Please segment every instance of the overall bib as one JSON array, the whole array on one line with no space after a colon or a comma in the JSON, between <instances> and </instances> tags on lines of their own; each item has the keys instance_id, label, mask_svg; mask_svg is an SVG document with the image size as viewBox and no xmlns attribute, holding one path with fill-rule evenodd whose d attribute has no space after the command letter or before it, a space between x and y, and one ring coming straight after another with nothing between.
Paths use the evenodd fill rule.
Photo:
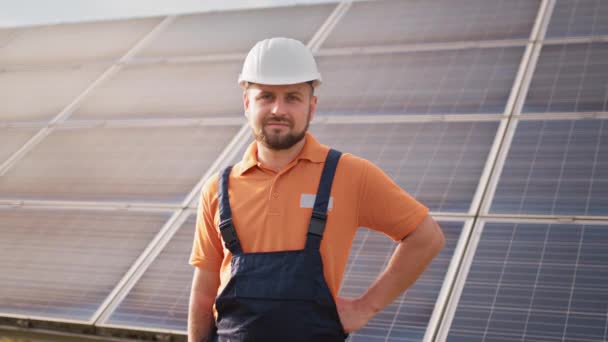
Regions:
<instances>
[{"instance_id":1,"label":"overall bib","mask_svg":"<svg viewBox=\"0 0 608 342\"><path fill-rule=\"evenodd\" d=\"M303 341L328 342L344 341L346 337L339 318L335 302L325 280L320 252L320 246L324 231L331 188L337 164L341 155L338 151L330 150L323 169L308 230L305 248L303 250L251 253L243 253L233 222L228 193L228 183L231 166L222 172L218 189L220 220L220 231L226 247L232 254L230 280L216 299L217 321L217 340L221 342L229 341L248 342L282 341L291 342Z\"/></svg>"}]
</instances>

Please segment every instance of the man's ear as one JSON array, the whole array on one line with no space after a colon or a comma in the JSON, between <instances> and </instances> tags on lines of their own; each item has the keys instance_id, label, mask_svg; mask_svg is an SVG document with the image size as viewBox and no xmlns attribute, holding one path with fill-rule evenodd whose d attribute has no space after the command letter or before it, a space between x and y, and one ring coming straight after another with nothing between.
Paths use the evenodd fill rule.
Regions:
<instances>
[{"instance_id":1,"label":"man's ear","mask_svg":"<svg viewBox=\"0 0 608 342\"><path fill-rule=\"evenodd\" d=\"M318 97L316 96L313 95L310 100L310 121L312 121L316 112L317 106Z\"/></svg>"},{"instance_id":2,"label":"man's ear","mask_svg":"<svg viewBox=\"0 0 608 342\"><path fill-rule=\"evenodd\" d=\"M246 88L243 92L243 99L244 113L246 117L248 115L249 105L249 100L247 92L247 90Z\"/></svg>"}]
</instances>

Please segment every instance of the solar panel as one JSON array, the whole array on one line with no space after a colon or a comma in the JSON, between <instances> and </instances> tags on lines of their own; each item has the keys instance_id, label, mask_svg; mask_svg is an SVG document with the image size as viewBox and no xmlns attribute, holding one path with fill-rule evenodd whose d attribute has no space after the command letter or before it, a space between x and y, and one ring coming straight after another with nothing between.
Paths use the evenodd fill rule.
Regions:
<instances>
[{"instance_id":1,"label":"solar panel","mask_svg":"<svg viewBox=\"0 0 608 342\"><path fill-rule=\"evenodd\" d=\"M508 48L478 48L454 50L339 56L323 56L318 58L319 67L323 76L323 84L319 89L319 114L351 115L364 114L458 114L503 113L511 91L524 49L523 47L510 47Z\"/></svg>"},{"instance_id":2,"label":"solar panel","mask_svg":"<svg viewBox=\"0 0 608 342\"><path fill-rule=\"evenodd\" d=\"M579 37L608 35L608 4L602 0L556 0L552 16L546 34L546 38Z\"/></svg>"},{"instance_id":3,"label":"solar panel","mask_svg":"<svg viewBox=\"0 0 608 342\"><path fill-rule=\"evenodd\" d=\"M135 43L149 32L161 21L158 17L149 19L138 19L55 25L32 27L15 30L7 44L0 51L0 65L20 65L61 64L81 62L88 62L96 60L116 60L126 53Z\"/></svg>"},{"instance_id":4,"label":"solar panel","mask_svg":"<svg viewBox=\"0 0 608 342\"><path fill-rule=\"evenodd\" d=\"M205 126L201 127L184 127L108 128L57 129L23 158L0 179L0 198L23 199L110 201L128 201L178 204L183 201L240 127L236 126Z\"/></svg>"},{"instance_id":5,"label":"solar panel","mask_svg":"<svg viewBox=\"0 0 608 342\"><path fill-rule=\"evenodd\" d=\"M604 216L608 215L608 120L593 119L589 120L525 121L519 122L495 192L490 211L492 213L562 215L581 215Z\"/></svg>"},{"instance_id":6,"label":"solar panel","mask_svg":"<svg viewBox=\"0 0 608 342\"><path fill-rule=\"evenodd\" d=\"M499 122L444 122L422 123L342 124L313 124L310 129L320 142L342 151L351 153L369 160L379 166L399 185L433 211L448 212L468 212L490 149L494 139Z\"/></svg>"},{"instance_id":7,"label":"solar panel","mask_svg":"<svg viewBox=\"0 0 608 342\"><path fill-rule=\"evenodd\" d=\"M297 39L305 43L309 41L318 29L330 15L336 4L328 4L240 10L215 12L181 16L143 50L137 57L162 57L204 55L209 54L246 53L257 41L274 36L282 36Z\"/></svg>"},{"instance_id":8,"label":"solar panel","mask_svg":"<svg viewBox=\"0 0 608 342\"><path fill-rule=\"evenodd\" d=\"M468 273L449 332L447 341L606 341L608 294L605 284L608 280L607 262L608 232L605 226L585 224L495 223L486 223Z\"/></svg>"},{"instance_id":9,"label":"solar panel","mask_svg":"<svg viewBox=\"0 0 608 342\"><path fill-rule=\"evenodd\" d=\"M169 64L136 65L125 67L110 80L94 90L78 109L72 117L78 119L144 118L220 116L243 116L242 92L237 83L241 61Z\"/></svg>"},{"instance_id":10,"label":"solar panel","mask_svg":"<svg viewBox=\"0 0 608 342\"><path fill-rule=\"evenodd\" d=\"M447 271L450 264L463 227L463 222L455 222L441 221L440 224L446 238L446 246L423 274L411 288L374 317L365 327L353 334L348 340L352 342L359 341L422 341L426 331ZM355 236L341 290L340 295L349 298L355 298L361 295L371 284L376 277L386 266L396 246L394 241L380 233L365 229L360 229Z\"/></svg>"},{"instance_id":11,"label":"solar panel","mask_svg":"<svg viewBox=\"0 0 608 342\"><path fill-rule=\"evenodd\" d=\"M192 214L182 225L167 245L138 281L104 324L121 326L163 329L185 332L187 327L188 304L193 272L193 267L188 264L189 255L191 250L194 235L196 216Z\"/></svg>"},{"instance_id":12,"label":"solar panel","mask_svg":"<svg viewBox=\"0 0 608 342\"><path fill-rule=\"evenodd\" d=\"M0 128L0 165L27 142L37 131L36 129L22 129L4 128Z\"/></svg>"},{"instance_id":13,"label":"solar panel","mask_svg":"<svg viewBox=\"0 0 608 342\"><path fill-rule=\"evenodd\" d=\"M242 160L246 150L251 142L252 138L242 142L244 144L238 148L232 159L221 161L217 168L219 170L220 170L229 165L234 165ZM198 207L200 200L200 190L197 195L198 196L194 196L188 206L189 208L194 209Z\"/></svg>"},{"instance_id":14,"label":"solar panel","mask_svg":"<svg viewBox=\"0 0 608 342\"><path fill-rule=\"evenodd\" d=\"M528 113L561 112L594 112L599 111L604 112L608 111L608 43L584 43L579 44L547 45L543 46L539 60L532 79L523 110Z\"/></svg>"},{"instance_id":15,"label":"solar panel","mask_svg":"<svg viewBox=\"0 0 608 342\"><path fill-rule=\"evenodd\" d=\"M84 321L88 321L151 240L169 218L169 213L81 210L54 210L11 208L0 208L0 270L2 268L0 306L1 315L18 315Z\"/></svg>"},{"instance_id":16,"label":"solar panel","mask_svg":"<svg viewBox=\"0 0 608 342\"><path fill-rule=\"evenodd\" d=\"M538 0L504 0L494 1L472 0L406 1L394 0L382 1L355 1L345 15L340 20L323 45L323 48L331 48L357 46L372 46L398 44L437 43L446 42L515 39L528 39L540 4Z\"/></svg>"},{"instance_id":17,"label":"solar panel","mask_svg":"<svg viewBox=\"0 0 608 342\"><path fill-rule=\"evenodd\" d=\"M81 67L62 67L42 69L29 69L0 71L0 102L2 106L0 113L0 122L34 121L43 120L48 121L57 115L72 101L78 96L106 69L102 65Z\"/></svg>"}]
</instances>

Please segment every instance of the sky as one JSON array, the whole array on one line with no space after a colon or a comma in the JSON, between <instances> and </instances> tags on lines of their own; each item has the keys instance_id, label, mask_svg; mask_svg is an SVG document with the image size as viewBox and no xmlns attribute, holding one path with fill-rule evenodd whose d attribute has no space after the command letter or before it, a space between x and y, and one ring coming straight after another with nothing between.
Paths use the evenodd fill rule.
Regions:
<instances>
[{"instance_id":1,"label":"sky","mask_svg":"<svg viewBox=\"0 0 608 342\"><path fill-rule=\"evenodd\" d=\"M310 3L337 2L330 0L0 0L0 27L17 27L47 24L117 19L163 15L189 13L226 9L291 5Z\"/></svg>"}]
</instances>

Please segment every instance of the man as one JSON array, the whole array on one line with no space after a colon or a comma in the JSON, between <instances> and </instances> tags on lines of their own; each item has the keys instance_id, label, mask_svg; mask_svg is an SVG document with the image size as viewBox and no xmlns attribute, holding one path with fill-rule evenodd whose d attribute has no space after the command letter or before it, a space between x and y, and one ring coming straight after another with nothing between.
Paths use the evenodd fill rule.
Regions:
<instances>
[{"instance_id":1,"label":"man","mask_svg":"<svg viewBox=\"0 0 608 342\"><path fill-rule=\"evenodd\" d=\"M316 141L306 130L318 107L314 89L322 82L314 58L308 49L299 41L283 38L272 38L257 43L248 54L238 81L244 89L243 95L244 111L255 138L241 162L213 177L203 187L190 263L196 267L191 292L188 331L190 341L344 341L346 334L360 329L379 311L394 300L413 283L443 246L444 238L438 225L428 214L428 209L408 195L378 168L366 160L332 150ZM399 243L387 267L361 297L354 299L337 297L352 240L359 225L383 232Z\"/></svg>"}]
</instances>

